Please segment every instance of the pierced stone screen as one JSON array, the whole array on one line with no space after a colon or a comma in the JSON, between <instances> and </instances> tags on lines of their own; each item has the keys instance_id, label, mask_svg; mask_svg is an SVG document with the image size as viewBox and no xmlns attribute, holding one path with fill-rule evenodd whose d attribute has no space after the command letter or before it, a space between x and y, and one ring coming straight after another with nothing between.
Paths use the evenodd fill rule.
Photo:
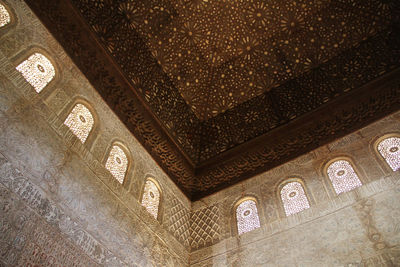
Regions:
<instances>
[{"instance_id":1,"label":"pierced stone screen","mask_svg":"<svg viewBox=\"0 0 400 267\"><path fill-rule=\"evenodd\" d=\"M10 24L11 19L9 14L4 5L0 4L0 28L8 24L9 22Z\"/></svg>"},{"instance_id":2,"label":"pierced stone screen","mask_svg":"<svg viewBox=\"0 0 400 267\"><path fill-rule=\"evenodd\" d=\"M86 143L85 142L89 134L93 127L94 121L93 117L90 111L82 104L77 104L68 116L64 123L65 125L69 127L72 132L80 139L82 143Z\"/></svg>"},{"instance_id":3,"label":"pierced stone screen","mask_svg":"<svg viewBox=\"0 0 400 267\"><path fill-rule=\"evenodd\" d=\"M256 202L252 200L246 200L241 203L236 209L237 226L239 235L251 231L260 227L260 224Z\"/></svg>"},{"instance_id":4,"label":"pierced stone screen","mask_svg":"<svg viewBox=\"0 0 400 267\"><path fill-rule=\"evenodd\" d=\"M31 55L28 59L24 61L19 65L15 68L21 73L28 83L32 85L37 93L40 93L42 89L46 87L49 82L54 78L55 74L55 70L53 66L49 60L43 55L39 53L34 53L36 54Z\"/></svg>"},{"instance_id":5,"label":"pierced stone screen","mask_svg":"<svg viewBox=\"0 0 400 267\"><path fill-rule=\"evenodd\" d=\"M356 188L361 186L362 184L350 163L345 160L341 160L334 162L328 167L327 171L328 175L337 194L350 191Z\"/></svg>"},{"instance_id":6,"label":"pierced stone screen","mask_svg":"<svg viewBox=\"0 0 400 267\"><path fill-rule=\"evenodd\" d=\"M285 212L287 216L294 214L309 208L310 206L309 202L306 195L302 185L298 182L290 182L285 185L282 188L280 192L281 197L284 207Z\"/></svg>"},{"instance_id":7,"label":"pierced stone screen","mask_svg":"<svg viewBox=\"0 0 400 267\"><path fill-rule=\"evenodd\" d=\"M395 171L400 170L400 138L396 137L391 137L386 139L385 139L379 143L378 148L378 150L383 157L394 172Z\"/></svg>"},{"instance_id":8,"label":"pierced stone screen","mask_svg":"<svg viewBox=\"0 0 400 267\"><path fill-rule=\"evenodd\" d=\"M156 219L157 219L160 199L160 193L157 186L156 185L153 181L149 180L147 180L145 184L143 196L142 200L142 204L152 216Z\"/></svg>"},{"instance_id":9,"label":"pierced stone screen","mask_svg":"<svg viewBox=\"0 0 400 267\"><path fill-rule=\"evenodd\" d=\"M122 184L124 180L126 172L128 165L128 160L124 151L118 145L114 145L111 150L109 155L105 166L116 179Z\"/></svg>"}]
</instances>

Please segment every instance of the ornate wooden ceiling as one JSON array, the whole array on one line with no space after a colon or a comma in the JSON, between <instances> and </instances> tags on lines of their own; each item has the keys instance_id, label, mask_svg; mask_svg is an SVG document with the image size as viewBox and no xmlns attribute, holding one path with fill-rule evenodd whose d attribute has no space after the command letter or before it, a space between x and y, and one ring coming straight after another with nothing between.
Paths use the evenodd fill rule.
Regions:
<instances>
[{"instance_id":1,"label":"ornate wooden ceiling","mask_svg":"<svg viewBox=\"0 0 400 267\"><path fill-rule=\"evenodd\" d=\"M395 0L324 0L292 1L272 0L267 2L260 0L237 1L213 0L143 0L139 1L85 0L26 0L115 112L189 198L197 199L280 164L359 128L400 108L399 76L400 58L399 2Z\"/></svg>"}]
</instances>

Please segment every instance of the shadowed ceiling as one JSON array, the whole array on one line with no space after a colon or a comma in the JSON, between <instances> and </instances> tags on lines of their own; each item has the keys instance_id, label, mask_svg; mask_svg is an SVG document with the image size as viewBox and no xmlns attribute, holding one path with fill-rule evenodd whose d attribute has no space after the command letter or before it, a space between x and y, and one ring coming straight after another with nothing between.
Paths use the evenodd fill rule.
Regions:
<instances>
[{"instance_id":1,"label":"shadowed ceiling","mask_svg":"<svg viewBox=\"0 0 400 267\"><path fill-rule=\"evenodd\" d=\"M391 23L390 3L375 1L284 1L280 0L268 1L223 1L201 0L147 1L85 1L73 0L76 5L112 54L119 60L127 60L127 56L137 52L136 47L128 45L139 36L148 50L193 112L201 120L206 120L272 89L304 73L336 56L343 51L376 34ZM123 68L134 79L140 79L133 66L120 61ZM118 50L123 47L128 51L122 51L123 57ZM131 58L141 63L140 59Z\"/></svg>"},{"instance_id":2,"label":"shadowed ceiling","mask_svg":"<svg viewBox=\"0 0 400 267\"><path fill-rule=\"evenodd\" d=\"M280 164L359 128L398 109L399 105L399 73L400 59L399 4L397 0L353 0L263 1L187 0L159 1L64 0L53 3L43 0L26 0L115 112L183 191L192 199L197 199Z\"/></svg>"}]
</instances>

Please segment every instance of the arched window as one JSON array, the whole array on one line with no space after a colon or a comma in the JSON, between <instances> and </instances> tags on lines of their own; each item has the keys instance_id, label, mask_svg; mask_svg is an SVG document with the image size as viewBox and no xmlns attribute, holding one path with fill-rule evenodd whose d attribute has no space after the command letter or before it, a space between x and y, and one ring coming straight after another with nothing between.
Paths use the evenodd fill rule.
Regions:
<instances>
[{"instance_id":1,"label":"arched window","mask_svg":"<svg viewBox=\"0 0 400 267\"><path fill-rule=\"evenodd\" d=\"M42 89L46 87L49 82L54 78L55 74L55 70L51 62L43 55L39 53L35 53L15 68L21 73L28 83L32 85L37 93L40 93Z\"/></svg>"},{"instance_id":2,"label":"arched window","mask_svg":"<svg viewBox=\"0 0 400 267\"><path fill-rule=\"evenodd\" d=\"M0 28L10 23L11 19L10 15L4 5L0 4Z\"/></svg>"},{"instance_id":3,"label":"arched window","mask_svg":"<svg viewBox=\"0 0 400 267\"><path fill-rule=\"evenodd\" d=\"M124 180L125 176L128 166L128 161L127 157L125 153L121 147L117 145L113 145L110 152L105 165L106 169L108 169L113 176L122 184Z\"/></svg>"},{"instance_id":4,"label":"arched window","mask_svg":"<svg viewBox=\"0 0 400 267\"><path fill-rule=\"evenodd\" d=\"M327 173L337 194L350 191L356 188L361 186L362 184L352 166L349 161L343 160L339 160L330 164L327 169Z\"/></svg>"},{"instance_id":5,"label":"arched window","mask_svg":"<svg viewBox=\"0 0 400 267\"><path fill-rule=\"evenodd\" d=\"M260 223L256 202L253 200L245 200L238 205L236 209L236 215L238 234L240 235L244 233L249 232L260 227Z\"/></svg>"},{"instance_id":6,"label":"arched window","mask_svg":"<svg viewBox=\"0 0 400 267\"><path fill-rule=\"evenodd\" d=\"M280 193L281 198L284 208L285 212L287 216L300 212L306 209L310 208L310 206L309 202L302 185L300 182L288 182L281 188Z\"/></svg>"},{"instance_id":7,"label":"arched window","mask_svg":"<svg viewBox=\"0 0 400 267\"><path fill-rule=\"evenodd\" d=\"M93 117L89 109L82 104L76 104L69 115L68 116L65 121L64 124L69 127L72 132L80 139L82 143L84 143L93 127L94 121Z\"/></svg>"},{"instance_id":8,"label":"arched window","mask_svg":"<svg viewBox=\"0 0 400 267\"><path fill-rule=\"evenodd\" d=\"M400 170L400 138L398 137L390 137L381 141L378 145L378 150L387 163L391 168L394 171Z\"/></svg>"},{"instance_id":9,"label":"arched window","mask_svg":"<svg viewBox=\"0 0 400 267\"><path fill-rule=\"evenodd\" d=\"M142 206L144 206L151 215L156 219L157 219L160 200L160 192L158 186L152 180L148 179L145 184L144 189L142 200Z\"/></svg>"}]
</instances>

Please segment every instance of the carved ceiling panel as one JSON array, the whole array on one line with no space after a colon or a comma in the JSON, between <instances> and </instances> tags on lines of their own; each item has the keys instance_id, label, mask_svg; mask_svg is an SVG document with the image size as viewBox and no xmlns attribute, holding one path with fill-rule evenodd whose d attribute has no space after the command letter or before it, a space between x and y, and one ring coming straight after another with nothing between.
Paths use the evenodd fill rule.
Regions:
<instances>
[{"instance_id":1,"label":"carved ceiling panel","mask_svg":"<svg viewBox=\"0 0 400 267\"><path fill-rule=\"evenodd\" d=\"M143 0L138 1L72 0L76 5L97 34L103 38L103 42L120 64L124 71L134 79L145 78L145 73L151 71L153 80L163 80L161 72L168 75L171 82L196 116L201 120L207 120L306 72L311 70L347 49L372 36L388 26L391 22L390 1L303 1L276 0L270 1L255 0L251 1L189 0L173 1L156 0L152 1ZM153 68L159 68L160 78L155 75ZM147 69L141 72L139 64ZM137 42L144 46L138 50ZM129 58L133 53L138 57Z\"/></svg>"},{"instance_id":2,"label":"carved ceiling panel","mask_svg":"<svg viewBox=\"0 0 400 267\"><path fill-rule=\"evenodd\" d=\"M400 66L399 2L395 0L358 0L266 1L164 0L117 1L107 0L64 0L60 1L26 0L115 112L182 190L192 199L199 198L286 161L367 124L399 108L399 80L396 74Z\"/></svg>"}]
</instances>

